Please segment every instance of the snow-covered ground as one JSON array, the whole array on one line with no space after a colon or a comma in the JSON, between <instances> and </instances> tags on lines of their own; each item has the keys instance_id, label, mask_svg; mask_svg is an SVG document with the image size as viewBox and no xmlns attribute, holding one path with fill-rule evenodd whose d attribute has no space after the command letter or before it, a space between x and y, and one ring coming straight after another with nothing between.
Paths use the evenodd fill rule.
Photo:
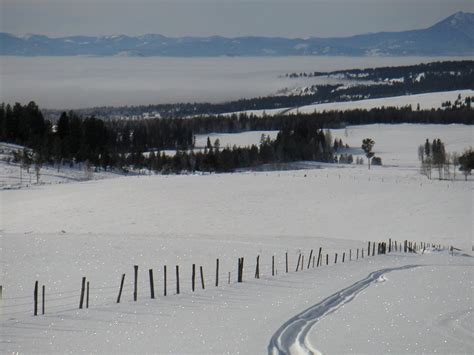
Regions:
<instances>
[{"instance_id":1,"label":"snow-covered ground","mask_svg":"<svg viewBox=\"0 0 474 355\"><path fill-rule=\"evenodd\" d=\"M367 241L408 240L453 245L472 255L474 211L472 182L428 180L417 172L417 146L427 138L441 138L450 150L460 151L472 142L472 128L465 126L372 125L349 128L332 133L355 147L366 134L376 140L375 151L390 166L374 167L369 171L366 166L323 165L316 169L225 174L167 176L135 176L61 184L44 185L1 191L0 282L3 288L0 353L43 353L91 352L108 353L270 353L275 343L296 353L305 348L326 353L470 353L474 352L473 315L474 259L470 256L430 250L421 255L394 253L348 262L350 252L355 259L357 249L367 248ZM34 318L32 296L35 280L46 288L46 314ZM306 270L311 248L316 255L320 246L329 257L330 266ZM82 276L90 282L90 309L78 310ZM196 292L191 291L191 266L203 266L206 289L202 291L198 272ZM138 302L133 302L133 265L139 265ZM148 277L150 267L154 272L157 299L150 300ZM245 256L243 284L236 283L237 260ZM122 273L127 275L121 304L116 303ZM181 295L176 295L175 264L180 266ZM294 272L300 251L304 256L305 272ZM261 280L253 279L257 254L260 258ZM214 287L216 258L220 260L219 287ZM230 143L234 139L259 141L260 133L253 136L228 137ZM164 264L167 268L168 296L163 295ZM271 276L272 255L275 259L276 276ZM285 274L285 252L289 260L289 273ZM339 264L333 265L336 251ZM223 136L220 145L228 144ZM340 263L344 252L346 263Z\"/></svg>"},{"instance_id":2,"label":"snow-covered ground","mask_svg":"<svg viewBox=\"0 0 474 355\"><path fill-rule=\"evenodd\" d=\"M29 188L37 185L50 184L58 184L92 180L107 179L125 175L118 171L104 171L102 168L97 170L81 163L71 166L64 164L59 167L48 164L43 164L40 169L38 176L35 170L35 164L33 163L27 168L18 163L14 162L12 152L23 151L24 147L18 145L0 142L0 189L6 189ZM140 172L136 171L131 174L137 174Z\"/></svg>"},{"instance_id":3,"label":"snow-covered ground","mask_svg":"<svg viewBox=\"0 0 474 355\"><path fill-rule=\"evenodd\" d=\"M360 146L364 138L371 138L376 142L374 149L375 155L381 157L384 165L397 166L404 168L417 169L420 164L417 151L419 145L424 144L425 140L441 139L445 144L445 148L448 153L456 152L461 154L466 149L474 145L474 127L466 125L406 124L391 125L381 124L374 124L370 125L349 126L345 129L336 129L330 130L333 138L341 139L352 148L349 152L356 156L364 156ZM262 134L269 135L272 139L276 138L278 131L253 131L236 134L217 134L197 135L196 140L196 147L202 147L206 145L207 137L209 137L212 144L218 138L222 147L258 145Z\"/></svg>"},{"instance_id":4,"label":"snow-covered ground","mask_svg":"<svg viewBox=\"0 0 474 355\"><path fill-rule=\"evenodd\" d=\"M319 104L307 105L295 108L274 109L264 110L254 110L242 111L242 113L252 114L257 116L281 114L310 113L336 110L341 111L359 109L364 109L369 110L374 108L389 107L404 107L410 105L416 110L419 103L421 109L436 109L441 108L443 103L450 100L452 104L458 99L458 95L461 95L462 100L467 97L474 97L474 90L456 90L454 91L436 92L423 94L405 95L392 97L343 102L335 102ZM229 112L227 115L234 114Z\"/></svg>"}]
</instances>

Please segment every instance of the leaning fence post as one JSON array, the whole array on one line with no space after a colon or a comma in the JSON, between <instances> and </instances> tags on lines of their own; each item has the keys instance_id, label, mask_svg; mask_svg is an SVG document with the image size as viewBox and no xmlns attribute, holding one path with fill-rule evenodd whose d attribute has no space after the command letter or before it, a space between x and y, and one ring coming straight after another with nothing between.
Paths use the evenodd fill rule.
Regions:
<instances>
[{"instance_id":1,"label":"leaning fence post","mask_svg":"<svg viewBox=\"0 0 474 355\"><path fill-rule=\"evenodd\" d=\"M200 272L201 282L202 288L204 291L205 287L204 278L203 272L203 268L204 267L200 266Z\"/></svg>"},{"instance_id":2,"label":"leaning fence post","mask_svg":"<svg viewBox=\"0 0 474 355\"><path fill-rule=\"evenodd\" d=\"M34 293L34 316L37 316L38 310L38 281L35 282Z\"/></svg>"},{"instance_id":3,"label":"leaning fence post","mask_svg":"<svg viewBox=\"0 0 474 355\"><path fill-rule=\"evenodd\" d=\"M85 289L86 277L83 277L82 280L81 294L80 299L80 303L79 308L81 309L83 308L83 304L85 292Z\"/></svg>"},{"instance_id":4,"label":"leaning fence post","mask_svg":"<svg viewBox=\"0 0 474 355\"><path fill-rule=\"evenodd\" d=\"M322 253L322 247L319 248L317 263L317 267L321 266L320 265L322 266L322 259L321 261Z\"/></svg>"},{"instance_id":5,"label":"leaning fence post","mask_svg":"<svg viewBox=\"0 0 474 355\"><path fill-rule=\"evenodd\" d=\"M120 303L121 296L123 288L125 276L125 274L122 274L122 276L119 292L117 299L117 302L115 303Z\"/></svg>"},{"instance_id":6,"label":"leaning fence post","mask_svg":"<svg viewBox=\"0 0 474 355\"><path fill-rule=\"evenodd\" d=\"M311 249L308 261L307 268L308 270L310 267L311 261L312 259L313 249Z\"/></svg>"},{"instance_id":7,"label":"leaning fence post","mask_svg":"<svg viewBox=\"0 0 474 355\"><path fill-rule=\"evenodd\" d=\"M303 253L301 260L301 271L303 271L304 267L304 255Z\"/></svg>"},{"instance_id":8,"label":"leaning fence post","mask_svg":"<svg viewBox=\"0 0 474 355\"><path fill-rule=\"evenodd\" d=\"M219 279L219 260L217 257L216 262L216 273L215 286L218 287Z\"/></svg>"},{"instance_id":9,"label":"leaning fence post","mask_svg":"<svg viewBox=\"0 0 474 355\"><path fill-rule=\"evenodd\" d=\"M336 252L335 255L335 259L334 263L337 264L337 258L338 254Z\"/></svg>"},{"instance_id":10,"label":"leaning fence post","mask_svg":"<svg viewBox=\"0 0 474 355\"><path fill-rule=\"evenodd\" d=\"M149 269L149 275L150 289L150 293L151 299L153 299L155 298L154 289L154 285L153 270L151 269Z\"/></svg>"},{"instance_id":11,"label":"leaning fence post","mask_svg":"<svg viewBox=\"0 0 474 355\"><path fill-rule=\"evenodd\" d=\"M346 262L345 261L345 252L343 252L342 263Z\"/></svg>"},{"instance_id":12,"label":"leaning fence post","mask_svg":"<svg viewBox=\"0 0 474 355\"><path fill-rule=\"evenodd\" d=\"M301 252L299 255L297 264L295 272L296 271L298 271L301 258Z\"/></svg>"},{"instance_id":13,"label":"leaning fence post","mask_svg":"<svg viewBox=\"0 0 474 355\"><path fill-rule=\"evenodd\" d=\"M89 308L89 281L87 281L86 288L86 308Z\"/></svg>"}]
</instances>

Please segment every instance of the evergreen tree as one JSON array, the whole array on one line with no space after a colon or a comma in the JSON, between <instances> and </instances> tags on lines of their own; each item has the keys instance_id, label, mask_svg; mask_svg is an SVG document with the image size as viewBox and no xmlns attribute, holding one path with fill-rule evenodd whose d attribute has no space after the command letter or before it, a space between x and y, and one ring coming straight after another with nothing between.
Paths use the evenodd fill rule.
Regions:
<instances>
[{"instance_id":1,"label":"evergreen tree","mask_svg":"<svg viewBox=\"0 0 474 355\"><path fill-rule=\"evenodd\" d=\"M365 153L366 156L368 161L368 169L370 169L370 163L371 159L374 155L374 153L372 151L374 144L375 146L375 141L370 138L367 138L362 141L362 145L361 147Z\"/></svg>"}]
</instances>

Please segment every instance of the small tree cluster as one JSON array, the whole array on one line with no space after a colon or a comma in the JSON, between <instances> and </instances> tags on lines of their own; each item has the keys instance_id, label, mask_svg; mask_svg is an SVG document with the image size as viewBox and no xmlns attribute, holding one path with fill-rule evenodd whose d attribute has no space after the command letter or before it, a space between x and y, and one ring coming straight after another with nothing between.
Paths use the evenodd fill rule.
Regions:
<instances>
[{"instance_id":1,"label":"small tree cluster","mask_svg":"<svg viewBox=\"0 0 474 355\"><path fill-rule=\"evenodd\" d=\"M460 157L459 155L459 161L460 169L463 173L465 177L466 182L467 180L467 176L471 174L471 172L474 168L474 152L471 147L470 149L465 151Z\"/></svg>"},{"instance_id":2,"label":"small tree cluster","mask_svg":"<svg viewBox=\"0 0 474 355\"><path fill-rule=\"evenodd\" d=\"M420 145L418 149L418 156L421 163L421 170L422 174L426 175L430 180L432 176L432 169L435 168L438 170L438 178L441 180L444 176L445 166L448 165L449 167L449 162L448 157L446 153L444 143L439 139L435 139L431 142L427 138L424 145Z\"/></svg>"},{"instance_id":3,"label":"small tree cluster","mask_svg":"<svg viewBox=\"0 0 474 355\"><path fill-rule=\"evenodd\" d=\"M338 159L338 162L341 164L352 164L354 160L352 154L341 154Z\"/></svg>"}]
</instances>

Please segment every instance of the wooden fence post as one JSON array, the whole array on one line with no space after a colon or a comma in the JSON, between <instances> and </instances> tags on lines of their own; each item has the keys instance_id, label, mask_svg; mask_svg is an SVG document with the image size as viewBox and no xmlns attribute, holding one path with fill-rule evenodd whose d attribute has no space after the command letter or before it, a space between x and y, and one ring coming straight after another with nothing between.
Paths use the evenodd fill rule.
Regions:
<instances>
[{"instance_id":1,"label":"wooden fence post","mask_svg":"<svg viewBox=\"0 0 474 355\"><path fill-rule=\"evenodd\" d=\"M322 259L321 261L322 255L322 247L319 248L317 263L317 267L322 266Z\"/></svg>"},{"instance_id":2,"label":"wooden fence post","mask_svg":"<svg viewBox=\"0 0 474 355\"><path fill-rule=\"evenodd\" d=\"M243 280L243 271L244 259L242 256L238 261L238 280L237 278L238 283L241 283Z\"/></svg>"},{"instance_id":3,"label":"wooden fence post","mask_svg":"<svg viewBox=\"0 0 474 355\"><path fill-rule=\"evenodd\" d=\"M343 252L342 263L346 262L345 261L345 252Z\"/></svg>"},{"instance_id":4,"label":"wooden fence post","mask_svg":"<svg viewBox=\"0 0 474 355\"><path fill-rule=\"evenodd\" d=\"M314 255L312 259L312 268L316 268L315 267L316 256Z\"/></svg>"},{"instance_id":5,"label":"wooden fence post","mask_svg":"<svg viewBox=\"0 0 474 355\"><path fill-rule=\"evenodd\" d=\"M362 247L361 252L361 257L363 260L364 256L364 250Z\"/></svg>"},{"instance_id":6,"label":"wooden fence post","mask_svg":"<svg viewBox=\"0 0 474 355\"><path fill-rule=\"evenodd\" d=\"M371 243L373 244L372 256L375 256L375 242Z\"/></svg>"},{"instance_id":7,"label":"wooden fence post","mask_svg":"<svg viewBox=\"0 0 474 355\"><path fill-rule=\"evenodd\" d=\"M338 254L336 252L335 255L335 259L334 263L337 264L337 258Z\"/></svg>"},{"instance_id":8,"label":"wooden fence post","mask_svg":"<svg viewBox=\"0 0 474 355\"><path fill-rule=\"evenodd\" d=\"M368 245L368 249L367 256L370 256L370 251L371 243L369 240Z\"/></svg>"},{"instance_id":9,"label":"wooden fence post","mask_svg":"<svg viewBox=\"0 0 474 355\"><path fill-rule=\"evenodd\" d=\"M329 256L330 255L326 254L326 265L328 265L329 261Z\"/></svg>"},{"instance_id":10,"label":"wooden fence post","mask_svg":"<svg viewBox=\"0 0 474 355\"><path fill-rule=\"evenodd\" d=\"M149 275L150 289L150 293L151 299L154 299L155 297L154 289L154 285L153 270L151 269L149 269Z\"/></svg>"},{"instance_id":11,"label":"wooden fence post","mask_svg":"<svg viewBox=\"0 0 474 355\"><path fill-rule=\"evenodd\" d=\"M180 294L179 276L179 265L176 265L176 293L179 294Z\"/></svg>"},{"instance_id":12,"label":"wooden fence post","mask_svg":"<svg viewBox=\"0 0 474 355\"><path fill-rule=\"evenodd\" d=\"M286 273L288 273L288 252L286 252L285 255L286 270Z\"/></svg>"},{"instance_id":13,"label":"wooden fence post","mask_svg":"<svg viewBox=\"0 0 474 355\"><path fill-rule=\"evenodd\" d=\"M205 287L204 278L203 272L203 268L204 267L200 266L200 272L201 282L202 288L204 291Z\"/></svg>"},{"instance_id":14,"label":"wooden fence post","mask_svg":"<svg viewBox=\"0 0 474 355\"><path fill-rule=\"evenodd\" d=\"M219 281L219 260L217 257L216 262L216 274L215 283L215 287L218 287Z\"/></svg>"},{"instance_id":15,"label":"wooden fence post","mask_svg":"<svg viewBox=\"0 0 474 355\"><path fill-rule=\"evenodd\" d=\"M89 281L87 281L86 288L86 308L89 308Z\"/></svg>"},{"instance_id":16,"label":"wooden fence post","mask_svg":"<svg viewBox=\"0 0 474 355\"><path fill-rule=\"evenodd\" d=\"M313 249L311 249L308 261L307 268L308 270L310 267L311 261L312 259Z\"/></svg>"},{"instance_id":17,"label":"wooden fence post","mask_svg":"<svg viewBox=\"0 0 474 355\"><path fill-rule=\"evenodd\" d=\"M298 259L296 269L295 271L298 271L299 269L299 267L301 259L301 254L300 252Z\"/></svg>"},{"instance_id":18,"label":"wooden fence post","mask_svg":"<svg viewBox=\"0 0 474 355\"><path fill-rule=\"evenodd\" d=\"M304 267L304 254L302 254L301 263L301 271L303 271Z\"/></svg>"},{"instance_id":19,"label":"wooden fence post","mask_svg":"<svg viewBox=\"0 0 474 355\"><path fill-rule=\"evenodd\" d=\"M256 264L255 277L257 279L259 279L260 274L259 271L259 261L260 255L258 255L256 260Z\"/></svg>"},{"instance_id":20,"label":"wooden fence post","mask_svg":"<svg viewBox=\"0 0 474 355\"><path fill-rule=\"evenodd\" d=\"M389 239L388 250L389 253L391 253L392 246L392 242L390 237Z\"/></svg>"},{"instance_id":21,"label":"wooden fence post","mask_svg":"<svg viewBox=\"0 0 474 355\"><path fill-rule=\"evenodd\" d=\"M231 278L231 272L228 272L228 284L230 284Z\"/></svg>"},{"instance_id":22,"label":"wooden fence post","mask_svg":"<svg viewBox=\"0 0 474 355\"><path fill-rule=\"evenodd\" d=\"M125 276L125 274L122 274L121 282L119 292L117 299L117 302L115 303L120 303L121 296L123 288Z\"/></svg>"},{"instance_id":23,"label":"wooden fence post","mask_svg":"<svg viewBox=\"0 0 474 355\"><path fill-rule=\"evenodd\" d=\"M34 293L34 316L37 316L38 314L38 281L35 282Z\"/></svg>"},{"instance_id":24,"label":"wooden fence post","mask_svg":"<svg viewBox=\"0 0 474 355\"><path fill-rule=\"evenodd\" d=\"M196 291L195 290L195 264L192 264L192 292Z\"/></svg>"},{"instance_id":25,"label":"wooden fence post","mask_svg":"<svg viewBox=\"0 0 474 355\"><path fill-rule=\"evenodd\" d=\"M138 265L134 265L134 294L133 292L134 301L137 301L138 287Z\"/></svg>"},{"instance_id":26,"label":"wooden fence post","mask_svg":"<svg viewBox=\"0 0 474 355\"><path fill-rule=\"evenodd\" d=\"M167 296L167 267L168 266L164 265L164 296Z\"/></svg>"},{"instance_id":27,"label":"wooden fence post","mask_svg":"<svg viewBox=\"0 0 474 355\"><path fill-rule=\"evenodd\" d=\"M83 304L85 292L86 277L83 277L82 280L81 294L80 298L80 302L79 309L81 309L83 308Z\"/></svg>"},{"instance_id":28,"label":"wooden fence post","mask_svg":"<svg viewBox=\"0 0 474 355\"><path fill-rule=\"evenodd\" d=\"M349 261L352 261L352 251L350 248L349 255Z\"/></svg>"},{"instance_id":29,"label":"wooden fence post","mask_svg":"<svg viewBox=\"0 0 474 355\"><path fill-rule=\"evenodd\" d=\"M275 268L274 255L272 255L272 276L275 276Z\"/></svg>"},{"instance_id":30,"label":"wooden fence post","mask_svg":"<svg viewBox=\"0 0 474 355\"><path fill-rule=\"evenodd\" d=\"M42 313L44 316L45 312L45 285L43 285L42 288ZM1 291L0 293L0 301L1 299Z\"/></svg>"}]
</instances>

